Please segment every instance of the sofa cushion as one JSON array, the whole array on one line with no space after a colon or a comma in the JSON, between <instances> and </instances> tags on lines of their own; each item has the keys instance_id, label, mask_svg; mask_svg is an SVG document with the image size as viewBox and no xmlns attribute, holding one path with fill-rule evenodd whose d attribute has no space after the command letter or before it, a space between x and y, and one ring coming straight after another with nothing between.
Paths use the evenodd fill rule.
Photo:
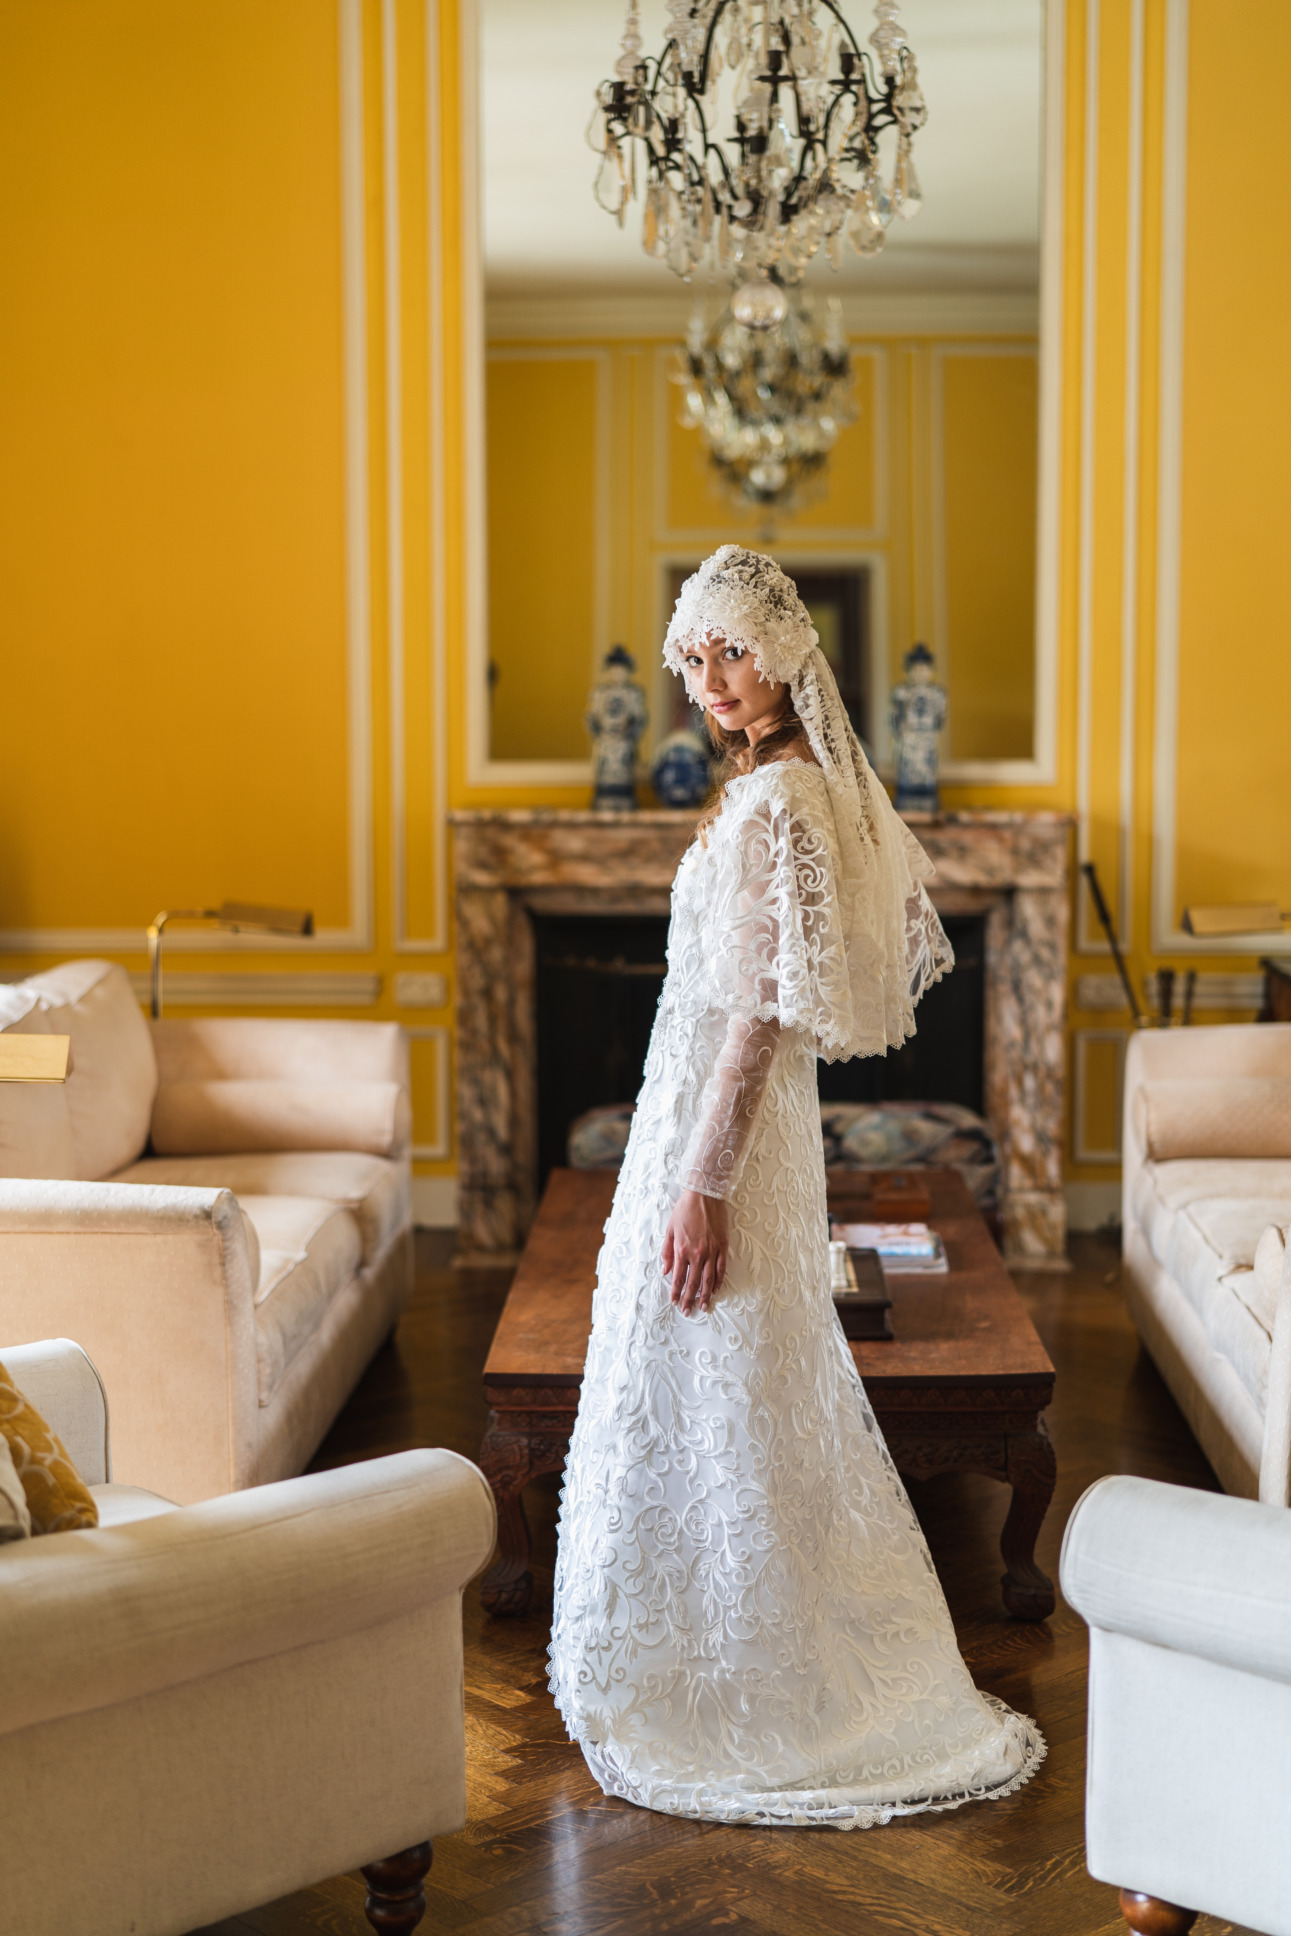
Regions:
<instances>
[{"instance_id":1,"label":"sofa cushion","mask_svg":"<svg viewBox=\"0 0 1291 1936\"><path fill-rule=\"evenodd\" d=\"M1291 1078L1283 1076L1229 1076L1159 1079L1140 1083L1133 1094L1131 1109L1134 1136L1150 1160L1165 1161L1191 1157L1242 1158L1291 1158Z\"/></svg>"},{"instance_id":2,"label":"sofa cushion","mask_svg":"<svg viewBox=\"0 0 1291 1936\"><path fill-rule=\"evenodd\" d=\"M1194 1158L1142 1164L1131 1187L1131 1212L1158 1261L1164 1261L1165 1236L1179 1211L1204 1199L1245 1199L1279 1203L1285 1207L1280 1221L1291 1219L1291 1159L1206 1159Z\"/></svg>"},{"instance_id":3,"label":"sofa cushion","mask_svg":"<svg viewBox=\"0 0 1291 1936\"><path fill-rule=\"evenodd\" d=\"M1239 1293L1264 1330L1272 1337L1285 1260L1288 1229L1284 1213L1283 1217L1269 1225L1262 1234L1256 1249L1253 1268L1249 1275L1249 1281L1239 1288Z\"/></svg>"},{"instance_id":4,"label":"sofa cushion","mask_svg":"<svg viewBox=\"0 0 1291 1936\"><path fill-rule=\"evenodd\" d=\"M326 1200L268 1196L238 1198L260 1241L261 1269L256 1301L256 1331L260 1405L269 1403L287 1367L318 1327L333 1298L354 1277L362 1261L362 1239L353 1213Z\"/></svg>"},{"instance_id":5,"label":"sofa cushion","mask_svg":"<svg viewBox=\"0 0 1291 1936\"><path fill-rule=\"evenodd\" d=\"M1229 1362L1262 1413L1267 1403L1271 1331L1253 1310L1254 1259L1262 1236L1280 1205L1276 1201L1209 1198L1195 1202L1158 1223L1158 1258L1199 1316L1212 1347Z\"/></svg>"},{"instance_id":6,"label":"sofa cushion","mask_svg":"<svg viewBox=\"0 0 1291 1936\"><path fill-rule=\"evenodd\" d=\"M406 1147L410 1139L410 1104L407 1092L399 1083L369 1081L325 1082L224 1078L171 1080L160 1085L152 1115L152 1146L160 1156L232 1152L353 1150L382 1156Z\"/></svg>"},{"instance_id":7,"label":"sofa cushion","mask_svg":"<svg viewBox=\"0 0 1291 1936\"><path fill-rule=\"evenodd\" d=\"M410 1219L410 1189L405 1165L352 1151L243 1153L224 1156L161 1157L144 1159L124 1169L112 1180L117 1182L231 1189L239 1199L266 1196L323 1199L351 1210L361 1233L364 1264L373 1262Z\"/></svg>"},{"instance_id":8,"label":"sofa cushion","mask_svg":"<svg viewBox=\"0 0 1291 1936\"><path fill-rule=\"evenodd\" d=\"M80 959L28 979L25 986L38 997L52 1032L71 1036L72 1068L66 1084L75 1166L72 1175L86 1181L101 1180L139 1156L147 1142L158 1076L150 1032L123 967L103 961Z\"/></svg>"},{"instance_id":9,"label":"sofa cushion","mask_svg":"<svg viewBox=\"0 0 1291 1936\"><path fill-rule=\"evenodd\" d=\"M1211 1345L1230 1364L1262 1415L1266 1412L1271 1362L1271 1344L1269 1334L1253 1314L1242 1292L1242 1283L1252 1277L1251 1271L1228 1273L1213 1286L1202 1311L1202 1321Z\"/></svg>"},{"instance_id":10,"label":"sofa cushion","mask_svg":"<svg viewBox=\"0 0 1291 1936\"><path fill-rule=\"evenodd\" d=\"M65 1083L0 1083L0 1176L22 1179L72 1179L76 1174L74 1141ZM54 1032L36 994L23 983L0 987L0 1032L47 1035Z\"/></svg>"}]
</instances>

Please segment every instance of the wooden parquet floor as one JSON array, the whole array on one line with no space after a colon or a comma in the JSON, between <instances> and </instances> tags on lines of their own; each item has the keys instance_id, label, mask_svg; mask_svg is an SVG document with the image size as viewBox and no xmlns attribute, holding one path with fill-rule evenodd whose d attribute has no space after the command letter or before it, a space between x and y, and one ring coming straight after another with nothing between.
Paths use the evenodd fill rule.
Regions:
<instances>
[{"instance_id":1,"label":"wooden parquet floor","mask_svg":"<svg viewBox=\"0 0 1291 1936\"><path fill-rule=\"evenodd\" d=\"M760 1830L678 1822L602 1796L564 1732L545 1683L557 1484L553 1481L531 1492L537 1587L532 1615L511 1622L486 1619L468 1588L465 1619L470 1808L467 1828L435 1845L425 1936L700 1936L1125 1936L1114 1893L1085 1874L1083 1828L1086 1629L1062 1601L1050 1622L1028 1627L1009 1621L1000 1605L998 1540L1007 1494L987 1478L953 1475L912 1488L970 1668L979 1684L1039 1719L1051 1751L1035 1782L1011 1798L863 1832ZM1105 1240L1076 1239L1073 1274L1019 1276L1018 1283L1057 1369L1057 1398L1048 1416L1058 1453L1058 1488L1037 1553L1055 1580L1063 1525L1084 1488L1105 1472L1131 1472L1211 1489L1217 1483L1129 1324L1119 1294L1117 1252ZM508 1281L506 1275L448 1270L443 1238L421 1234L417 1296L394 1342L378 1356L316 1457L322 1467L429 1442L474 1455L485 1423L479 1375ZM361 1878L349 1875L214 1926L202 1936L368 1936ZM1204 1918L1196 1936L1249 1936Z\"/></svg>"}]
</instances>

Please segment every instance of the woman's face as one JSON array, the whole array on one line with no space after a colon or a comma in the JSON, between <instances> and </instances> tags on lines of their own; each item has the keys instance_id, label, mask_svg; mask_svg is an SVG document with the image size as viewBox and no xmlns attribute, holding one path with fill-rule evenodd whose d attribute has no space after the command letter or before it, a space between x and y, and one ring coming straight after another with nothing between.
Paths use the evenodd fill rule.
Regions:
<instances>
[{"instance_id":1,"label":"woman's face","mask_svg":"<svg viewBox=\"0 0 1291 1936\"><path fill-rule=\"evenodd\" d=\"M763 680L751 653L716 634L705 640L688 643L685 654L686 680L693 698L728 732L752 729L754 738L779 718L783 711L786 687Z\"/></svg>"}]
</instances>

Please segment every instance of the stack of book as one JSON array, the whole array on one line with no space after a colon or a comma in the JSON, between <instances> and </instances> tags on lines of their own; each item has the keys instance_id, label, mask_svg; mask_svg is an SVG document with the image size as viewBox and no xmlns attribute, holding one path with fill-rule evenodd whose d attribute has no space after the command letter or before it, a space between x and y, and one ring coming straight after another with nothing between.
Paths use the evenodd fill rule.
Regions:
<instances>
[{"instance_id":1,"label":"stack of book","mask_svg":"<svg viewBox=\"0 0 1291 1936\"><path fill-rule=\"evenodd\" d=\"M876 1223L836 1223L831 1228L832 1237L852 1249L869 1249L877 1252L885 1273L919 1274L944 1273L948 1270L948 1260L941 1237L925 1223Z\"/></svg>"}]
</instances>

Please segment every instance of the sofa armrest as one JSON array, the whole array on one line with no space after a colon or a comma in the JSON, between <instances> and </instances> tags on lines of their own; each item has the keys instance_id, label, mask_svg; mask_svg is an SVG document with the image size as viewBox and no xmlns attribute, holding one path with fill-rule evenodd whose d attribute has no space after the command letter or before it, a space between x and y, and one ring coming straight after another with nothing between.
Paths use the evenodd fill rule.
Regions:
<instances>
[{"instance_id":1,"label":"sofa armrest","mask_svg":"<svg viewBox=\"0 0 1291 1936\"><path fill-rule=\"evenodd\" d=\"M60 1338L14 1347L0 1346L0 1360L17 1386L59 1438L83 1481L88 1485L106 1485L111 1476L107 1396L94 1363L77 1343Z\"/></svg>"},{"instance_id":2,"label":"sofa armrest","mask_svg":"<svg viewBox=\"0 0 1291 1936\"><path fill-rule=\"evenodd\" d=\"M122 1527L51 1536L0 1553L0 1734L123 1702L251 1662L380 1625L416 1608L459 1592L489 1556L496 1526L492 1496L478 1468L449 1451L419 1450L265 1486Z\"/></svg>"},{"instance_id":3,"label":"sofa armrest","mask_svg":"<svg viewBox=\"0 0 1291 1936\"><path fill-rule=\"evenodd\" d=\"M1064 1535L1060 1571L1064 1596L1091 1626L1280 1681L1291 1682L1291 1515L1258 1503L1127 1476L1112 1476L1089 1487L1073 1511Z\"/></svg>"},{"instance_id":4,"label":"sofa armrest","mask_svg":"<svg viewBox=\"0 0 1291 1936\"><path fill-rule=\"evenodd\" d=\"M0 1338L27 1343L59 1335L75 1339L92 1358L112 1396L115 1477L183 1503L246 1485L253 1470L259 1431L254 1304L257 1275L243 1215L234 1196L225 1190L39 1180L2 1180L0 1184Z\"/></svg>"}]
</instances>

